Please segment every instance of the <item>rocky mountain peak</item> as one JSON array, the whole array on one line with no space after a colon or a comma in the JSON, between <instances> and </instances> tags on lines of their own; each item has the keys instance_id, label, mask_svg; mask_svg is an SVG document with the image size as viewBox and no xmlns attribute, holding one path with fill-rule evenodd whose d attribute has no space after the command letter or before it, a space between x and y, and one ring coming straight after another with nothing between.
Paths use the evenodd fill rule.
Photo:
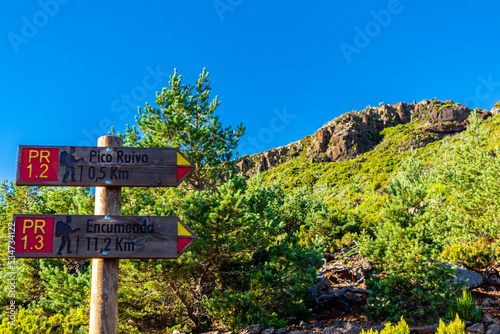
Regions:
<instances>
[{"instance_id":1,"label":"rocky mountain peak","mask_svg":"<svg viewBox=\"0 0 500 334\"><path fill-rule=\"evenodd\" d=\"M467 120L471 111L468 107L451 101L425 100L417 103L400 102L389 106L381 102L378 107L368 107L361 111L354 110L326 123L313 134L293 143L250 156L243 156L237 164L237 168L248 176L263 172L296 157L302 156L312 162L331 162L351 159L375 147L382 139L380 132L386 128L413 122L422 122L424 134L435 134L439 136L424 136L416 143L416 147L422 147L433 141L440 139L439 135L448 135L465 130ZM487 118L489 112L481 110L481 118Z\"/></svg>"}]
</instances>

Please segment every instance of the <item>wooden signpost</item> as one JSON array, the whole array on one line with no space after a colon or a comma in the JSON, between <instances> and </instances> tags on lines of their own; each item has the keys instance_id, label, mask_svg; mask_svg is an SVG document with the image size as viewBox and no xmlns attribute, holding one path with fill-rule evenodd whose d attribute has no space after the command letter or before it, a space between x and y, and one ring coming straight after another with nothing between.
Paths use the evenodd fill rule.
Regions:
<instances>
[{"instance_id":1,"label":"wooden signpost","mask_svg":"<svg viewBox=\"0 0 500 334\"><path fill-rule=\"evenodd\" d=\"M114 136L103 136L98 139L98 147L44 146L19 146L16 185L43 186L96 186L94 215L57 215L17 214L13 216L12 225L15 230L15 256L34 258L92 258L92 273L89 333L116 333L118 313L118 279L119 259L176 259L198 238L178 217L121 216L121 187L176 187L194 170L194 166L178 149L166 148L138 148L122 147L123 140Z\"/></svg>"}]
</instances>

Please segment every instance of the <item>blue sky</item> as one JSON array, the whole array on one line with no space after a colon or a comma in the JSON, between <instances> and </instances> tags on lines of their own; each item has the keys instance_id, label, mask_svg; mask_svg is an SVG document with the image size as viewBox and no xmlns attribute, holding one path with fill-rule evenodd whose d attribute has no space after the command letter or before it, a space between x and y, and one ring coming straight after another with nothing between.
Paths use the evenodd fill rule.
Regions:
<instances>
[{"instance_id":1,"label":"blue sky","mask_svg":"<svg viewBox=\"0 0 500 334\"><path fill-rule=\"evenodd\" d=\"M121 132L127 123L133 125L138 106L155 102L155 93L168 84L168 77L176 67L185 84L193 84L205 66L209 72L214 94L223 102L216 112L225 126L241 124L248 127L239 152L249 154L288 144L314 132L326 122L346 112L382 102L390 103L419 101L426 98L451 99L469 106L489 109L500 99L499 32L498 17L500 2L491 0L477 2L465 1L386 0L382 1L251 1L247 0L117 1L40 0L42 1L5 2L0 13L0 96L2 103L0 130L0 180L14 180L18 145L95 145L98 136L106 134L112 125Z\"/></svg>"}]
</instances>

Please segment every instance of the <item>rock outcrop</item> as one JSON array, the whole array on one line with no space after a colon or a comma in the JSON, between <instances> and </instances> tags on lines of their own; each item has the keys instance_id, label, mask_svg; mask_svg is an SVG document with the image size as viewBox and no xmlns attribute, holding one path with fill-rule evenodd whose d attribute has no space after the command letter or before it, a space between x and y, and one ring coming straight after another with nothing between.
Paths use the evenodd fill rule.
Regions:
<instances>
[{"instance_id":1,"label":"rock outcrop","mask_svg":"<svg viewBox=\"0 0 500 334\"><path fill-rule=\"evenodd\" d=\"M452 134L464 131L470 124L467 118L459 123L456 121L447 121L443 122L438 125L422 129L424 133L434 133L444 135L448 134ZM480 119L485 120L492 117L492 113L488 111L483 111L482 113L478 114L477 118ZM457 120L464 118L459 115L457 115Z\"/></svg>"},{"instance_id":2,"label":"rock outcrop","mask_svg":"<svg viewBox=\"0 0 500 334\"><path fill-rule=\"evenodd\" d=\"M453 283L457 283L462 281L466 282L466 287L470 289L478 287L482 285L484 281L483 277L479 274L473 271L468 269L461 265L452 263L447 265L456 270L455 274L453 278Z\"/></svg>"},{"instance_id":3,"label":"rock outcrop","mask_svg":"<svg viewBox=\"0 0 500 334\"><path fill-rule=\"evenodd\" d=\"M382 139L380 132L386 128L408 123L412 121L418 121L429 125L421 131L425 134L449 135L465 130L471 110L467 107L450 101L424 100L418 103L408 103L402 102L391 105L381 105L377 107L369 107L362 111L351 111L325 124L312 135L290 144L250 156L244 156L237 164L238 170L249 176L266 171L283 163L300 156L312 162L325 162L344 161L355 157L375 147ZM423 136L410 146L417 148L439 139L439 137ZM482 117L489 117L485 113Z\"/></svg>"}]
</instances>

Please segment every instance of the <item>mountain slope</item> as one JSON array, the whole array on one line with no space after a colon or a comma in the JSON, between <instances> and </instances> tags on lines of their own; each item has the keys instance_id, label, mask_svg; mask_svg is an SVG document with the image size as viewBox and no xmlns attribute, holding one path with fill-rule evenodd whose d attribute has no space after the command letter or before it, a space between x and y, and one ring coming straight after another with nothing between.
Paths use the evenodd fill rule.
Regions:
<instances>
[{"instance_id":1,"label":"mountain slope","mask_svg":"<svg viewBox=\"0 0 500 334\"><path fill-rule=\"evenodd\" d=\"M362 111L351 111L327 123L313 134L293 143L250 156L245 156L237 163L238 169L250 177L262 172L265 179L270 180L278 178L288 187L293 188L299 186L319 184L329 185L350 182L356 173L362 180L369 182L371 189L375 190L384 185L389 176L404 158L412 151L418 152L420 148L428 148L417 154L430 155L438 146L432 144L440 141L444 138L464 130L471 111L468 107L450 101L424 100L418 103L409 103L402 102L391 105L384 105L374 108L367 108ZM485 120L492 114L479 108L476 112Z\"/></svg>"}]
</instances>

